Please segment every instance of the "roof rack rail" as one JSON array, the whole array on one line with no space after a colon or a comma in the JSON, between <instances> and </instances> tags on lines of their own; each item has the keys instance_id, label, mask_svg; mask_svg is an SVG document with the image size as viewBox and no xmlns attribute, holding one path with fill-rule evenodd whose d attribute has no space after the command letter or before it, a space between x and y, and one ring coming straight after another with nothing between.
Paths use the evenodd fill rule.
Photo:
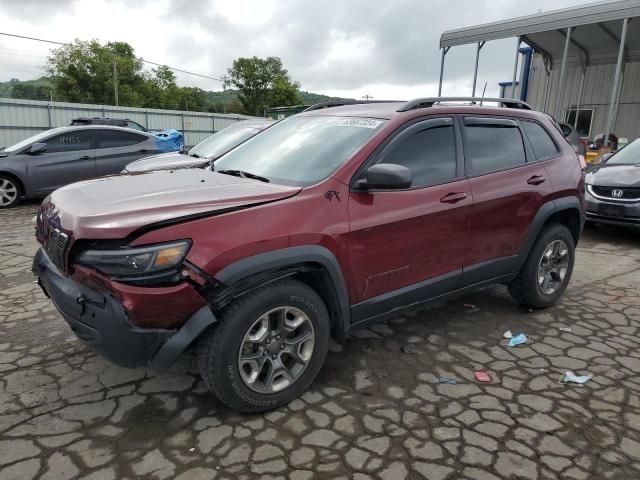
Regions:
<instances>
[{"instance_id":1,"label":"roof rack rail","mask_svg":"<svg viewBox=\"0 0 640 480\"><path fill-rule=\"evenodd\" d=\"M532 110L531 106L525 102L517 99L499 98L473 97L429 97L410 100L396 110L399 112L404 112L415 109L422 108L430 108L436 103L460 101L473 102L471 103L493 102L501 104L508 108L515 108L527 110Z\"/></svg>"},{"instance_id":2,"label":"roof rack rail","mask_svg":"<svg viewBox=\"0 0 640 480\"><path fill-rule=\"evenodd\" d=\"M382 103L396 103L402 101L394 100L339 100L337 101L330 101L318 103L310 106L302 112L306 112L328 108L349 105L369 104Z\"/></svg>"}]
</instances>

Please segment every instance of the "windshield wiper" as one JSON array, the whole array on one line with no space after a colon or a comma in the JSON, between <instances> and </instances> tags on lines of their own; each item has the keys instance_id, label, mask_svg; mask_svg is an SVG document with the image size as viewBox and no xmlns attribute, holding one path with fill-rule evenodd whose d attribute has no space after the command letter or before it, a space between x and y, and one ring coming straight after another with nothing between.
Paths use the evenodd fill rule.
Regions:
<instances>
[{"instance_id":1,"label":"windshield wiper","mask_svg":"<svg viewBox=\"0 0 640 480\"><path fill-rule=\"evenodd\" d=\"M268 183L270 182L268 178L248 172L247 171L230 169L228 170L214 170L218 173L226 174L243 178L248 178L257 180Z\"/></svg>"},{"instance_id":2,"label":"windshield wiper","mask_svg":"<svg viewBox=\"0 0 640 480\"><path fill-rule=\"evenodd\" d=\"M201 158L198 154L194 153L188 153L188 155L193 157L196 158Z\"/></svg>"}]
</instances>

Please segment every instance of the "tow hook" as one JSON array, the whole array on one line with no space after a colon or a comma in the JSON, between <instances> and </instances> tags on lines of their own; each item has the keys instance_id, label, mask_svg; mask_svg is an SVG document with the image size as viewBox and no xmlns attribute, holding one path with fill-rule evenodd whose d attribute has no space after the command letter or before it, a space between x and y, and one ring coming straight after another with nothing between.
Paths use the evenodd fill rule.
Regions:
<instances>
[{"instance_id":1,"label":"tow hook","mask_svg":"<svg viewBox=\"0 0 640 480\"><path fill-rule=\"evenodd\" d=\"M81 294L83 295L78 296L76 300L79 305L81 306L81 310L80 315L84 315L85 311L86 303L87 299L86 299L85 295Z\"/></svg>"}]
</instances>

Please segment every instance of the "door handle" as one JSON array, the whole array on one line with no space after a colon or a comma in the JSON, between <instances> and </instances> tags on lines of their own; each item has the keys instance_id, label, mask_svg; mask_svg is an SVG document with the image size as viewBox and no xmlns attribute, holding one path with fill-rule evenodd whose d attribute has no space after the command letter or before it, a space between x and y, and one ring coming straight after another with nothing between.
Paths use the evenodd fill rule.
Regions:
<instances>
[{"instance_id":1,"label":"door handle","mask_svg":"<svg viewBox=\"0 0 640 480\"><path fill-rule=\"evenodd\" d=\"M541 175L534 175L527 180L527 183L531 185L537 185L541 184L546 181L545 177Z\"/></svg>"},{"instance_id":2,"label":"door handle","mask_svg":"<svg viewBox=\"0 0 640 480\"><path fill-rule=\"evenodd\" d=\"M467 198L467 194L463 192L459 192L455 193L450 193L446 195L440 199L440 202L445 203L452 203L450 204L456 203Z\"/></svg>"},{"instance_id":3,"label":"door handle","mask_svg":"<svg viewBox=\"0 0 640 480\"><path fill-rule=\"evenodd\" d=\"M90 156L86 155L83 156L77 159L80 160L89 160L90 158Z\"/></svg>"}]
</instances>

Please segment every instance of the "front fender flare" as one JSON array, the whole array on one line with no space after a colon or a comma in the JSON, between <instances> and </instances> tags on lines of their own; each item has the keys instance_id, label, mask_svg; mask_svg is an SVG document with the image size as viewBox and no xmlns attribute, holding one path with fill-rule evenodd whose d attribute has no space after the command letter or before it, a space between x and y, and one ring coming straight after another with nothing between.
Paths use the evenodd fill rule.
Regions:
<instances>
[{"instance_id":1,"label":"front fender flare","mask_svg":"<svg viewBox=\"0 0 640 480\"><path fill-rule=\"evenodd\" d=\"M335 327L336 336L340 339L344 338L349 329L351 321L347 287L338 261L331 251L324 247L317 245L289 247L268 252L245 258L227 266L214 275L215 279L225 285L229 286L254 275L270 271L275 271L290 268L300 265L317 264L324 268L328 274L334 287L340 316Z\"/></svg>"}]
</instances>

